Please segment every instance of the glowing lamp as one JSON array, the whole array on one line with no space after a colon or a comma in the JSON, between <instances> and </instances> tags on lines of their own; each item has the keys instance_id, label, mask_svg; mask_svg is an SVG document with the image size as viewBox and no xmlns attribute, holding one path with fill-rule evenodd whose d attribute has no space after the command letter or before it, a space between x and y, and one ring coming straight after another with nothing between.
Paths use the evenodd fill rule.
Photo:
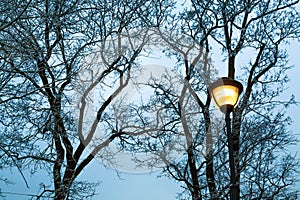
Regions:
<instances>
[{"instance_id":1,"label":"glowing lamp","mask_svg":"<svg viewBox=\"0 0 300 200\"><path fill-rule=\"evenodd\" d=\"M210 93L219 109L224 113L228 113L232 112L235 107L236 107L239 97L243 90L243 87L241 83L237 81L230 78L224 77L222 77L216 81L211 84L208 88Z\"/></svg>"}]
</instances>

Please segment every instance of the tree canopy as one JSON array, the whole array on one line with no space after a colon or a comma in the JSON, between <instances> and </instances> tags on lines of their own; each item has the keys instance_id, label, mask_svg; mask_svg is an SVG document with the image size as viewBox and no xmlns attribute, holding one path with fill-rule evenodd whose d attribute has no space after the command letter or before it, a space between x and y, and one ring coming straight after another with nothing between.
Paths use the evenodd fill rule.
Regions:
<instances>
[{"instance_id":1,"label":"tree canopy","mask_svg":"<svg viewBox=\"0 0 300 200\"><path fill-rule=\"evenodd\" d=\"M118 166L117 151L129 152L137 166L163 169L162 173L182 185L183 191L178 199L230 199L230 170L228 154L228 139L223 117L214 107L208 87L218 76L219 66L215 66L215 59L222 59L227 62L224 66L230 78L239 80L245 87L237 106L232 114L232 127L233 153L240 199L297 199L299 191L292 187L296 181L295 175L299 163L295 156L288 152L287 147L297 142L288 129L291 121L286 112L288 106L295 103L294 96L288 98L280 96L284 91L289 80L286 73L290 66L285 48L289 41L295 41L299 38L300 24L297 0L194 0L182 2L167 0L100 1L84 0L60 1L56 0L36 1L1 1L0 10L3 14L0 20L0 147L1 157L0 164L2 168L16 167L27 182L23 172L27 170L35 172L40 168L48 173L53 185L43 185L36 199L92 199L97 183L77 181L78 176L94 158L112 166ZM152 74L153 66L143 63L143 59L158 53L172 60L157 67L158 74ZM141 159L139 154L148 155ZM128 90L136 95L131 97Z\"/></svg>"}]
</instances>

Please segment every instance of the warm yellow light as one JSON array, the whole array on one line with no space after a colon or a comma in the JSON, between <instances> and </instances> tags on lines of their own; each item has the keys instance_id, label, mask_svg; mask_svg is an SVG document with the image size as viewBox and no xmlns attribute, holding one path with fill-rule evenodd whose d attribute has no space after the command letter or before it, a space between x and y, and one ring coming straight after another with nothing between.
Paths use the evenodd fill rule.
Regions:
<instances>
[{"instance_id":1,"label":"warm yellow light","mask_svg":"<svg viewBox=\"0 0 300 200\"><path fill-rule=\"evenodd\" d=\"M224 105L229 105L236 106L236 104L238 100L239 95L239 91L238 88L230 85L222 85L224 86L220 86L212 90L213 96L214 94L214 99L219 108L220 107Z\"/></svg>"},{"instance_id":2,"label":"warm yellow light","mask_svg":"<svg viewBox=\"0 0 300 200\"><path fill-rule=\"evenodd\" d=\"M238 100L239 96L241 93L243 89L243 87L241 83L237 81L230 78L224 77L223 77L212 83L209 85L208 89L215 102L219 108L223 113L229 113L233 111L234 107L236 107Z\"/></svg>"}]
</instances>

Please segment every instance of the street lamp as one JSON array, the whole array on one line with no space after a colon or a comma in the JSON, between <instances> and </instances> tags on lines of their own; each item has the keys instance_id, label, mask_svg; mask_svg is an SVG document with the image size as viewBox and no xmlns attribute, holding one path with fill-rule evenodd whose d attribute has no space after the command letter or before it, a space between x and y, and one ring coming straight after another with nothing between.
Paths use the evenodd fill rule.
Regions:
<instances>
[{"instance_id":1,"label":"street lamp","mask_svg":"<svg viewBox=\"0 0 300 200\"><path fill-rule=\"evenodd\" d=\"M239 138L236 138L237 142L234 145L233 141L233 136L231 132L231 124L230 113L233 111L237 104L239 96L243 92L243 87L241 83L237 81L227 77L223 77L212 83L208 88L208 89L216 104L219 108L225 115L228 143L229 158L230 172L230 200L240 200L240 192L239 181L237 177L238 172L237 169L239 166L238 164L239 160L238 156L239 144ZM234 149L233 145L238 146L234 148L237 149L234 156Z\"/></svg>"},{"instance_id":2,"label":"street lamp","mask_svg":"<svg viewBox=\"0 0 300 200\"><path fill-rule=\"evenodd\" d=\"M237 81L230 78L224 77L221 78L214 82L209 86L209 90L215 102L221 111L226 114L232 112L235 107L236 107L238 100L239 96L241 93L243 89L243 87L241 83Z\"/></svg>"}]
</instances>

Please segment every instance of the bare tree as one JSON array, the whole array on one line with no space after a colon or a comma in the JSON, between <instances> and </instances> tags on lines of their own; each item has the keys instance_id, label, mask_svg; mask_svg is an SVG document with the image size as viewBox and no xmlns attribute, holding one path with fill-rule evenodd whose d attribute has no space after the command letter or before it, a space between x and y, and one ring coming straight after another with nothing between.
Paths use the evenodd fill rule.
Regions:
<instances>
[{"instance_id":1,"label":"bare tree","mask_svg":"<svg viewBox=\"0 0 300 200\"><path fill-rule=\"evenodd\" d=\"M41 168L45 169L53 180L53 185L43 185L39 194L33 198L76 199L89 198L95 194L91 188L98 184L76 181L79 174L96 157L111 162L113 155L107 147L115 141L116 148L154 155L143 160L135 159L140 166L159 167L164 163L164 174L182 183L186 195L194 200L205 199L229 199L230 185L230 168L228 162L228 144L223 125L213 109L207 87L218 75L213 66L213 53L221 48L223 58L227 61L228 77L240 79L246 88L233 115L233 127L234 155L237 168L235 172L241 199L264 199L297 198L297 191L292 188L297 161L284 149L295 141L288 131L290 120L285 114L286 107L294 102L293 98L283 101L278 100L288 80L284 72L289 69L283 45L291 39L299 38L299 14L295 8L296 0L249 0L234 1L208 0L202 1L192 0L185 9L174 9L175 3L170 1L95 1L77 0L67 1L47 0L43 1L22 1L25 7L12 17L3 20L0 36L1 88L0 93L1 167L17 166L20 171L27 170L34 172ZM161 77L153 77L145 84L153 93L149 102L125 105L121 94L140 69L138 57L144 53L143 48L148 45L155 45L177 61L175 66ZM242 56L248 63L241 64Z\"/></svg>"},{"instance_id":2,"label":"bare tree","mask_svg":"<svg viewBox=\"0 0 300 200\"><path fill-rule=\"evenodd\" d=\"M16 0L14 1L2 1L0 7L1 18L0 21L0 31L1 31L13 24L16 21L21 18L23 14L26 10L31 2L32 1L22 1Z\"/></svg>"},{"instance_id":3,"label":"bare tree","mask_svg":"<svg viewBox=\"0 0 300 200\"><path fill-rule=\"evenodd\" d=\"M234 178L238 184L239 199L297 199L298 192L293 187L297 167L299 163L295 157L288 152L287 147L296 143L295 139L287 129L292 120L285 113L288 105L295 103L293 96L289 99L280 96L284 90L288 79L285 73L289 68L285 46L290 41L299 37L299 14L295 6L300 1L280 1L276 0L256 1L243 0L239 1L202 1L192 0L187 8L177 15L173 13L164 19L170 26L159 27L159 32L165 44L164 52L169 56L175 56L178 62L174 69L181 72L181 89L176 82L180 82L180 78L173 75L152 78L147 85L153 89L153 95L149 102L142 106L136 105L134 110L139 111L140 124L145 121L143 113L156 113L156 119L152 125L154 131L141 137L129 138L133 140L124 144L127 148L137 152L151 152L155 157L139 163L153 166L161 162L165 162L164 174L182 183L186 193L192 200L209 199L229 199L230 194L230 171L228 155L228 139L223 128L219 129L214 122L222 124L223 119L214 120L215 114L212 109L210 96L207 87L217 76L213 70L213 53L221 49L223 58L227 61L228 77L233 78L237 77L243 84L245 89L240 101L233 114L232 125L233 153L236 169ZM175 159L168 147L178 150L178 154L182 153L180 159ZM182 37L186 38L186 43L180 43Z\"/></svg>"},{"instance_id":4,"label":"bare tree","mask_svg":"<svg viewBox=\"0 0 300 200\"><path fill-rule=\"evenodd\" d=\"M79 0L67 1L47 0L45 1L22 1L26 8L18 13L16 18L10 19L11 24L1 29L0 37L1 53L1 81L1 96L0 100L1 118L1 167L17 166L22 171L29 170L33 173L41 168L47 171L52 179L53 185L42 185L41 192L33 198L76 199L89 198L94 195L94 189L97 184L85 182L76 182L76 178L98 153L105 155L104 149L114 140L127 133L108 128L99 140L93 140L100 125L105 126L107 113L111 103L127 85L133 70L138 70L137 58L147 43L151 34L141 16L150 20L157 14L162 15L162 12L153 12L156 10L172 8L171 4L167 1L91 1ZM99 95L96 103L92 107L95 111L90 119L84 119L89 111L88 98L96 90ZM93 75L85 77L84 73L92 68ZM16 9L8 3L7 8L11 10ZM88 81L80 81L80 78L92 78Z\"/></svg>"}]
</instances>

